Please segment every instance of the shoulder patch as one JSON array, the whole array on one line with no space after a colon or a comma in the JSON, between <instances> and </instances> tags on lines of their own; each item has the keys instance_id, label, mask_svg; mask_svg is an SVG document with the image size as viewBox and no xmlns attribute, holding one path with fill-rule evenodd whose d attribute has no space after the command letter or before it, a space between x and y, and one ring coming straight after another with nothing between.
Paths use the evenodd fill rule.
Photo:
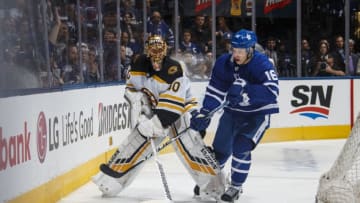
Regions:
<instances>
[{"instance_id":1,"label":"shoulder patch","mask_svg":"<svg viewBox=\"0 0 360 203\"><path fill-rule=\"evenodd\" d=\"M172 75L178 72L179 71L177 66L171 66L170 68L169 66L168 73L170 75Z\"/></svg>"}]
</instances>

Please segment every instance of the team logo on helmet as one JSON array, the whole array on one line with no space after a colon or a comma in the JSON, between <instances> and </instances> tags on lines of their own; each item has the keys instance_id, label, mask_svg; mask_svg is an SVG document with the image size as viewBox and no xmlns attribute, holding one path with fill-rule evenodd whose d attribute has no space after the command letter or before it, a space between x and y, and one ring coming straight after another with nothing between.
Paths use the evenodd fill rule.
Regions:
<instances>
[{"instance_id":1,"label":"team logo on helmet","mask_svg":"<svg viewBox=\"0 0 360 203\"><path fill-rule=\"evenodd\" d=\"M257 41L257 38L254 32L247 30L243 29L235 33L235 34L232 39L231 42L233 48L247 48L254 47Z\"/></svg>"}]
</instances>

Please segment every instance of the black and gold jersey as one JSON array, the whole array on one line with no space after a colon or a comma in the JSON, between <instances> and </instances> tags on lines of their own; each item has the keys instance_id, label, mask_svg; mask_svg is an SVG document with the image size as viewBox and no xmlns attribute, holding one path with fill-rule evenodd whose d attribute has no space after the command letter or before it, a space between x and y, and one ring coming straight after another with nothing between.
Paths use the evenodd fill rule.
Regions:
<instances>
[{"instance_id":1,"label":"black and gold jersey","mask_svg":"<svg viewBox=\"0 0 360 203\"><path fill-rule=\"evenodd\" d=\"M166 127L174 122L184 113L197 105L196 98L192 96L190 88L190 81L185 75L179 62L167 56L163 59L161 71L155 71L152 66L150 59L145 55L143 55L138 58L132 66L127 79L126 87L138 91L143 91L148 95L154 107L154 113L157 114L163 126Z\"/></svg>"}]
</instances>

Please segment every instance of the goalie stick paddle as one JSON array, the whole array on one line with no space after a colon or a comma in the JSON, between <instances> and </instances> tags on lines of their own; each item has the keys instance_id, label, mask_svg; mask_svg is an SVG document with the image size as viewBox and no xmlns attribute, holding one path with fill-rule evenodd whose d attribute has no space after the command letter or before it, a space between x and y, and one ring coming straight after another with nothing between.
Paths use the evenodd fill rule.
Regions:
<instances>
[{"instance_id":1,"label":"goalie stick paddle","mask_svg":"<svg viewBox=\"0 0 360 203\"><path fill-rule=\"evenodd\" d=\"M100 166L100 170L104 173L115 178L120 178L125 175L133 169L145 161L151 158L154 154L153 152L147 155L141 160L132 166L127 170L123 172L118 172L113 170L106 164L101 164ZM178 133L176 137L171 138L166 142L156 148L156 152L160 152L163 149L169 145L173 142L180 138L185 132L191 128L189 127L188 127L182 131L179 133ZM225 106L229 104L229 103L230 102L226 101L210 112L207 116L209 118L211 118L214 114Z\"/></svg>"}]
</instances>

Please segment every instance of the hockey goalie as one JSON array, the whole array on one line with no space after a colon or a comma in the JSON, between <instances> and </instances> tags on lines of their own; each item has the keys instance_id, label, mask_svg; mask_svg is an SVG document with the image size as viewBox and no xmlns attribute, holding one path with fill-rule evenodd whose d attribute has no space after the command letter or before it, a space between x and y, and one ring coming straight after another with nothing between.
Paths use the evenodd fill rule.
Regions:
<instances>
[{"instance_id":1,"label":"hockey goalie","mask_svg":"<svg viewBox=\"0 0 360 203\"><path fill-rule=\"evenodd\" d=\"M108 197L115 196L131 183L144 165L146 161L145 157L153 152L150 139L158 146L163 142L166 137L172 138L181 136L172 143L175 152L195 182L201 189L201 193L208 198L216 198L224 192L224 185L219 166L213 154L209 148L205 146L203 139L199 133L189 128L190 122L190 112L197 104L196 100L191 94L190 87L190 83L183 70L181 63L167 56L167 46L163 39L159 36L153 35L146 40L145 47L145 54L138 57L129 72L126 85L125 97L130 104L130 114L132 128L131 132L111 158L109 162L100 166L100 171L97 175L93 177L93 181L99 188L103 195Z\"/></svg>"}]
</instances>

